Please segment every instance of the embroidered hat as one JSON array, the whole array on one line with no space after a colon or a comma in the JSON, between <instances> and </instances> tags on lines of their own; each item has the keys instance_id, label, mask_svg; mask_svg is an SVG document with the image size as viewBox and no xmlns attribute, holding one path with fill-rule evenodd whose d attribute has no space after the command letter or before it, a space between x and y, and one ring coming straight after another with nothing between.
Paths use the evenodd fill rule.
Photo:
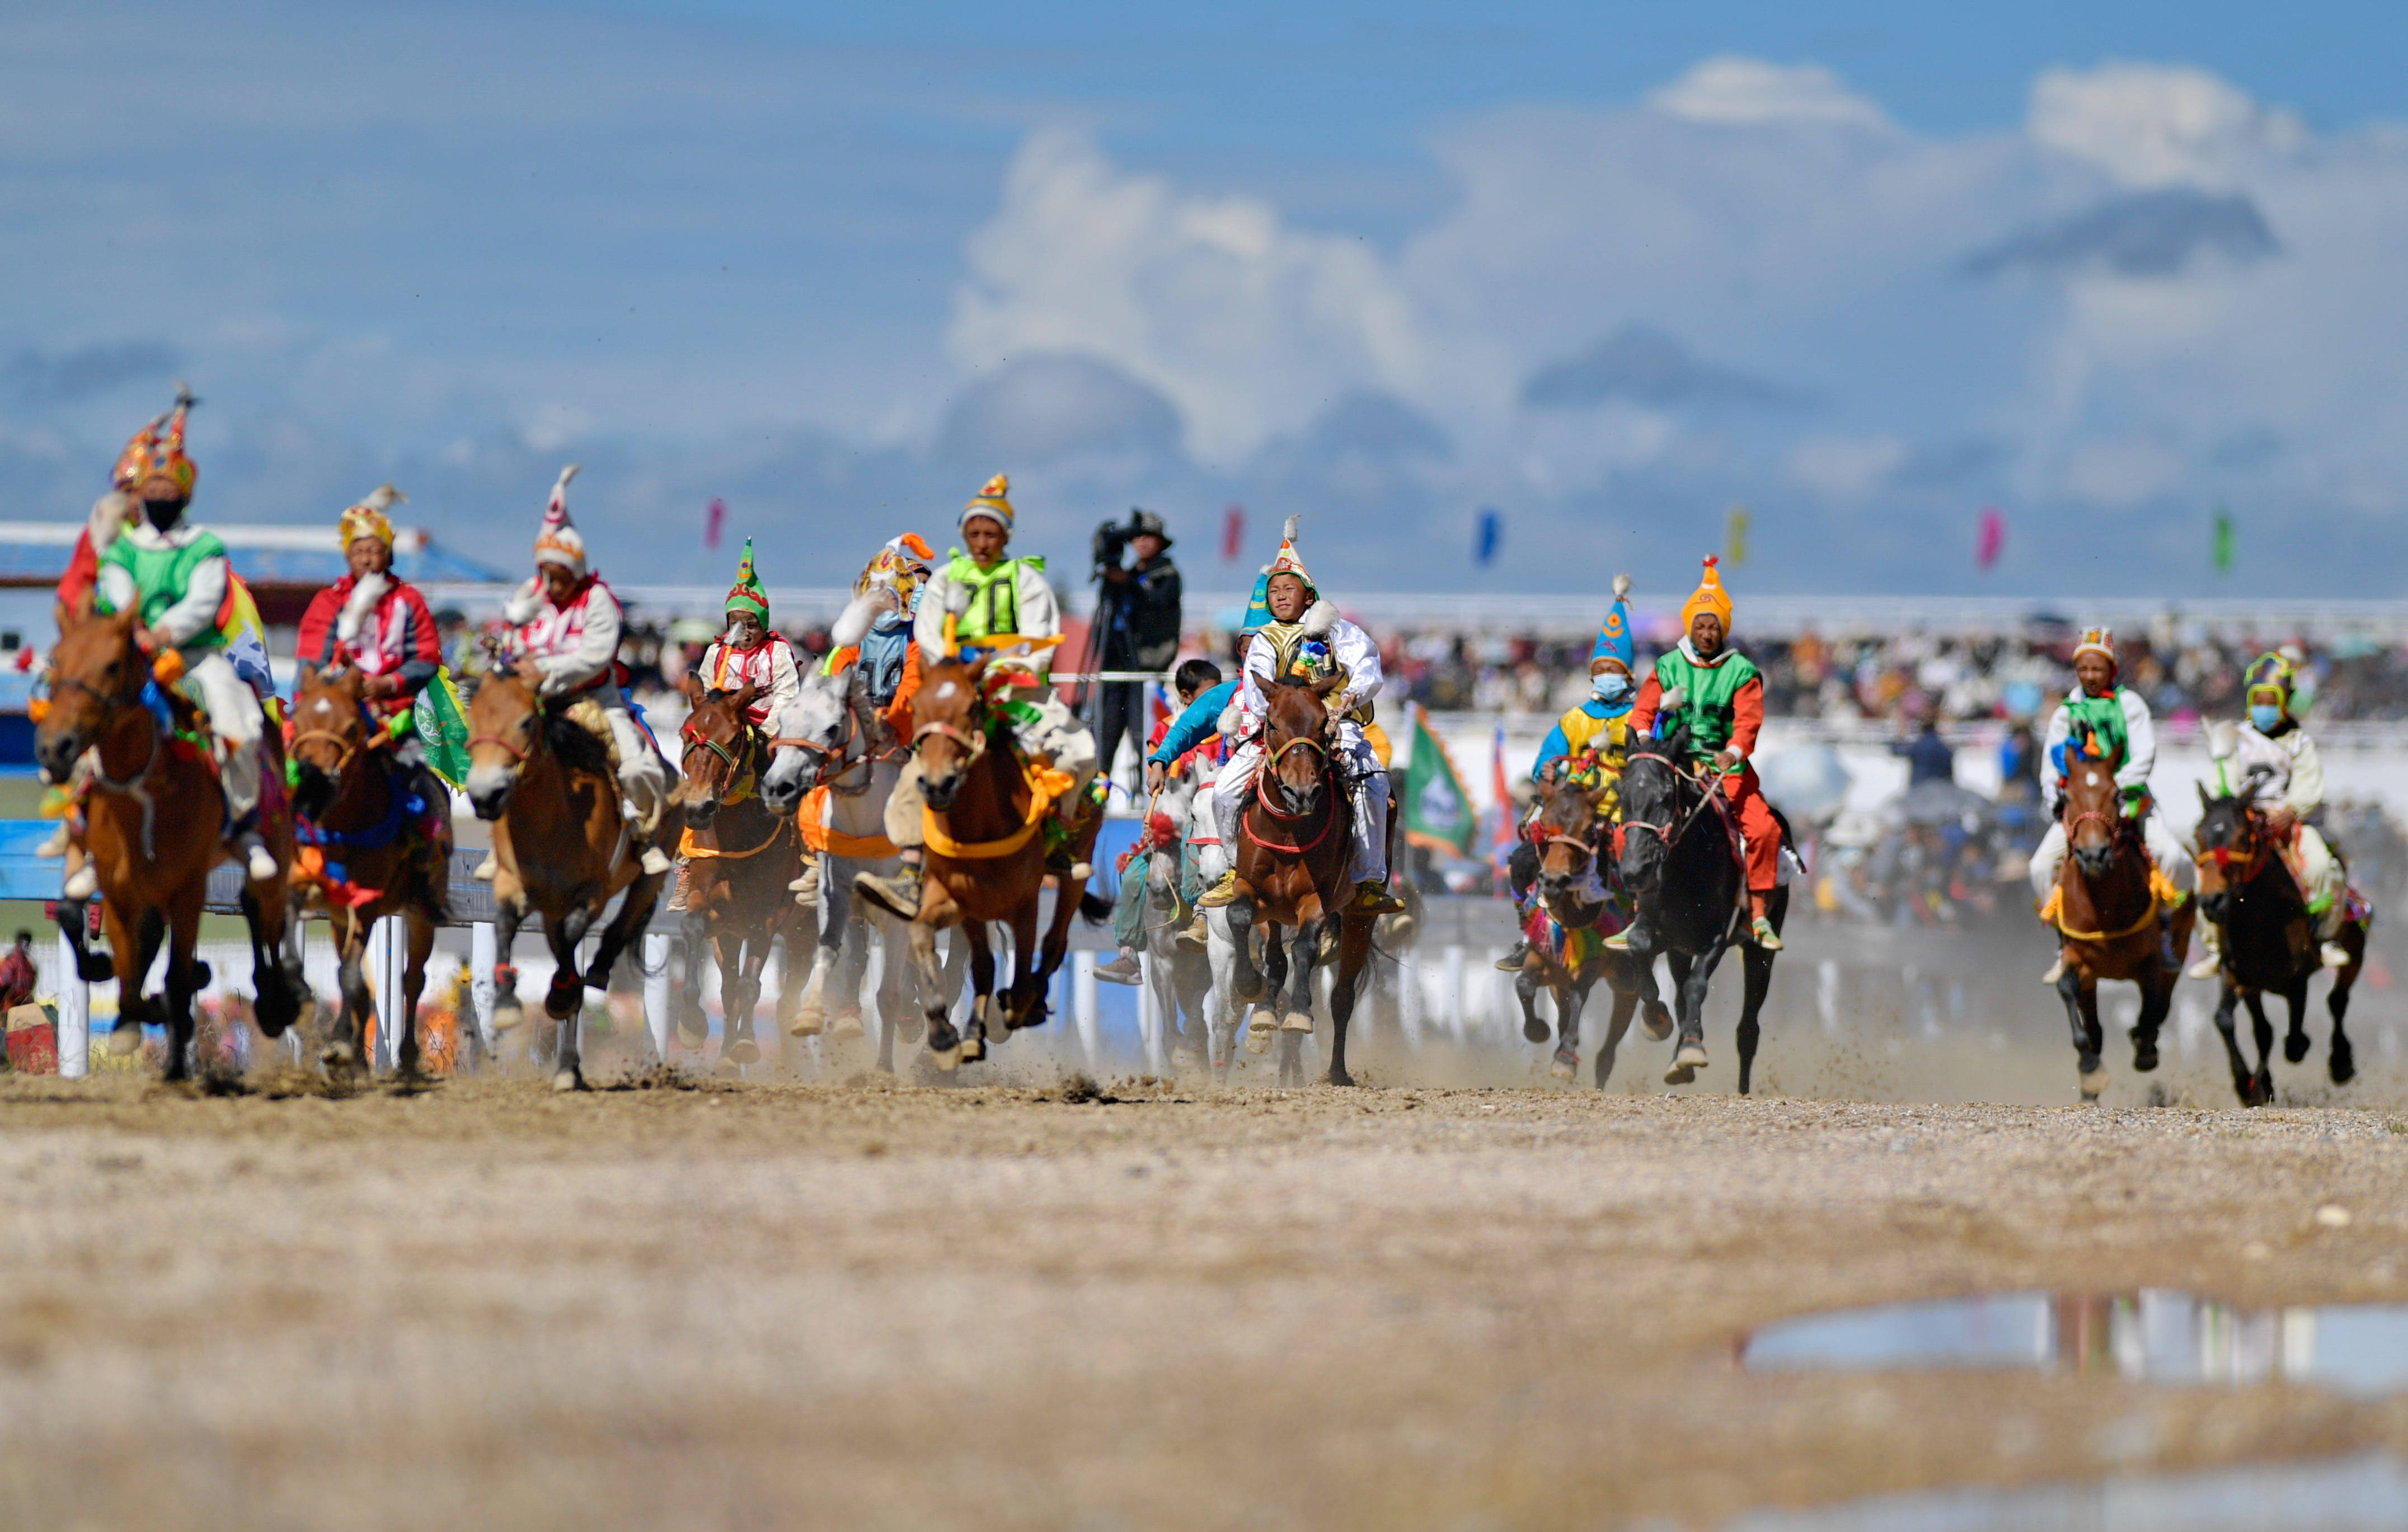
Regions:
<instances>
[{"instance_id":1,"label":"embroidered hat","mask_svg":"<svg viewBox=\"0 0 2408 1532\"><path fill-rule=\"evenodd\" d=\"M727 595L724 609L727 613L749 612L756 616L765 628L767 624L769 609L767 594L755 570L752 541L749 537L744 546L735 581Z\"/></svg>"},{"instance_id":2,"label":"embroidered hat","mask_svg":"<svg viewBox=\"0 0 2408 1532\"><path fill-rule=\"evenodd\" d=\"M176 485L181 497L190 499L196 480L197 467L184 451L186 425L190 407L199 402L181 383L171 413L155 418L131 439L120 458L112 481L119 487L132 492L152 478L165 478Z\"/></svg>"},{"instance_id":3,"label":"embroidered hat","mask_svg":"<svg viewBox=\"0 0 2408 1532\"><path fill-rule=\"evenodd\" d=\"M1009 488L1008 474L996 473L966 506L957 522L957 527L966 527L968 521L982 516L996 522L1009 536L1014 525L1015 513L1008 499Z\"/></svg>"},{"instance_id":4,"label":"embroidered hat","mask_svg":"<svg viewBox=\"0 0 2408 1532\"><path fill-rule=\"evenodd\" d=\"M566 490L580 469L578 464L566 465L552 489L535 547L535 562L539 566L548 563L559 565L581 580L587 571L586 548L582 537L570 521L566 499Z\"/></svg>"},{"instance_id":5,"label":"embroidered hat","mask_svg":"<svg viewBox=\"0 0 2408 1532\"><path fill-rule=\"evenodd\" d=\"M1713 612L1727 636L1731 624L1732 604L1720 580L1718 572L1719 555L1709 554L1704 557L1702 581L1680 609L1684 633L1699 613Z\"/></svg>"},{"instance_id":6,"label":"embroidered hat","mask_svg":"<svg viewBox=\"0 0 2408 1532\"><path fill-rule=\"evenodd\" d=\"M892 589L896 594L897 610L908 614L914 611L919 590L932 571L935 553L916 532L906 532L883 544L855 580L854 592L857 596L875 586Z\"/></svg>"},{"instance_id":7,"label":"embroidered hat","mask_svg":"<svg viewBox=\"0 0 2408 1532\"><path fill-rule=\"evenodd\" d=\"M1619 662L1627 673L1635 665L1635 651L1627 599L1631 583L1627 575L1616 575L1613 583L1614 602L1605 618L1592 650L1590 660L1592 667L1599 661L1611 659Z\"/></svg>"},{"instance_id":8,"label":"embroidered hat","mask_svg":"<svg viewBox=\"0 0 2408 1532\"><path fill-rule=\"evenodd\" d=\"M2114 634L2111 628L2101 626L2085 630L2073 651L2073 659L2077 661L2085 652L2097 653L2108 660L2111 666L2120 668L2120 662L2116 653Z\"/></svg>"},{"instance_id":9,"label":"embroidered hat","mask_svg":"<svg viewBox=\"0 0 2408 1532\"><path fill-rule=\"evenodd\" d=\"M387 512L396 501L406 502L408 498L388 482L380 486L362 501L345 508L338 522L338 547L346 551L360 537L372 537L381 542L390 550L394 544L394 532Z\"/></svg>"},{"instance_id":10,"label":"embroidered hat","mask_svg":"<svg viewBox=\"0 0 2408 1532\"><path fill-rule=\"evenodd\" d=\"M2244 673L2244 696L2253 703L2261 691L2274 693L2280 705L2287 709L2291 703L2297 668L2279 652L2267 652L2252 661Z\"/></svg>"}]
</instances>

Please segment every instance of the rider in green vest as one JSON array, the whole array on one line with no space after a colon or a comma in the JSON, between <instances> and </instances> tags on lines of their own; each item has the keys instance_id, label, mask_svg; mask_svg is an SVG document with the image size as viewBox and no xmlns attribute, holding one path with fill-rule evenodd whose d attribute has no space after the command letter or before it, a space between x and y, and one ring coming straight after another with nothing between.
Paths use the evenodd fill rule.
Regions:
<instances>
[{"instance_id":1,"label":"rider in green vest","mask_svg":"<svg viewBox=\"0 0 2408 1532\"><path fill-rule=\"evenodd\" d=\"M196 480L196 467L183 451L185 421L192 399L186 394L179 400L165 435L147 443L135 483L142 512L110 546L100 561L93 605L98 612L136 611L136 639L146 654L174 649L181 659L181 689L207 711L210 731L217 737L220 784L226 801L231 838L252 881L280 878L282 869L262 842L255 824L263 778L259 748L265 721L259 698L229 659L219 616L230 591L231 565L221 538L183 519Z\"/></svg>"},{"instance_id":2,"label":"rider in green vest","mask_svg":"<svg viewBox=\"0 0 2408 1532\"><path fill-rule=\"evenodd\" d=\"M1009 501L1009 478L998 473L966 505L958 523L964 544L931 579L919 599L912 634L924 664L984 654L996 656L992 675L1008 666L1018 676L998 696L998 709L1011 723L1013 739L1024 757L1044 763L1071 776L1075 788L1057 801L1057 816L1076 813L1096 771L1095 738L1047 684L1054 644L1061 636L1060 613L1040 556L1006 557L1015 513ZM917 913L921 889L924 807L916 755L905 763L884 813L884 829L900 854L901 867L892 878L857 873L855 887L873 903L907 920ZM1089 875L1057 849L1054 870L1082 877Z\"/></svg>"}]
</instances>

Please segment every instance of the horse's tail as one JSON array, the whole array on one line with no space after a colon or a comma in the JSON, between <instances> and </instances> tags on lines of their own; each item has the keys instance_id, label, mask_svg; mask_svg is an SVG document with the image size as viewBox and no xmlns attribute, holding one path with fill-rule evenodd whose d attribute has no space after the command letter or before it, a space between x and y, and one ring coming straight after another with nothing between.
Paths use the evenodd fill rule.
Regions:
<instances>
[{"instance_id":1,"label":"horse's tail","mask_svg":"<svg viewBox=\"0 0 2408 1532\"><path fill-rule=\"evenodd\" d=\"M1078 908L1079 917L1089 926L1099 925L1111 919L1115 911L1114 904L1091 890L1082 890Z\"/></svg>"}]
</instances>

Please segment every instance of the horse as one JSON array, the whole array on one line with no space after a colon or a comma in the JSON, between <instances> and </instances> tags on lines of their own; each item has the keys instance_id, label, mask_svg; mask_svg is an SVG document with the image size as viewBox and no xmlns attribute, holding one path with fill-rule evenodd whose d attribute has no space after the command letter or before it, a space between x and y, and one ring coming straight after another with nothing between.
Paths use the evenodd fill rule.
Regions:
<instances>
[{"instance_id":1,"label":"horse","mask_svg":"<svg viewBox=\"0 0 2408 1532\"><path fill-rule=\"evenodd\" d=\"M1709 1060L1703 1044L1703 1009L1713 972L1748 922L1749 905L1741 836L1735 818L1721 802L1720 781L1702 781L1684 766L1692 752L1687 721L1678 720L1658 739L1632 741L1619 786L1624 810L1620 877L1637 905L1627 946L1639 967L1640 992L1652 1015L1658 1001L1652 967L1655 953L1665 952L1675 982L1679 1036L1674 1061L1664 1077L1668 1084L1687 1084ZM1744 946L1742 1009L1737 1029L1739 1095L1751 1094L1753 1062L1760 1037L1759 1012L1768 991L1775 954L1750 942ZM1777 886L1767 899L1766 914L1777 934L1785 920L1789 889ZM1682 693L1678 687L1666 694L1659 718L1678 718Z\"/></svg>"},{"instance_id":2,"label":"horse","mask_svg":"<svg viewBox=\"0 0 2408 1532\"><path fill-rule=\"evenodd\" d=\"M1346 681L1341 673L1311 680L1286 676L1263 688L1266 704L1261 761L1240 823L1240 844L1236 850L1237 895L1228 906L1233 935L1260 934L1265 943L1264 964L1256 967L1250 940L1236 941L1234 985L1237 997L1251 1003L1286 988L1293 961L1293 983L1283 1013L1261 1005L1248 1019L1246 1046L1253 1053L1266 1052L1275 1032L1281 1037L1280 1084L1301 1084L1300 1041L1312 1031L1312 975L1326 922L1340 922L1339 966L1330 1003L1334 1027L1327 1083L1353 1085L1344 1059L1347 1027L1369 960L1372 917L1348 910L1351 807L1330 753L1336 723L1326 710L1325 699ZM1282 926L1297 932L1286 951L1277 937Z\"/></svg>"},{"instance_id":3,"label":"horse","mask_svg":"<svg viewBox=\"0 0 2408 1532\"><path fill-rule=\"evenodd\" d=\"M2227 1050L2237 1095L2244 1106L2264 1105L2273 1097L2270 1061L2273 1038L2261 1000L2267 991L2283 995L2290 1017L2284 1051L2288 1063L2300 1063L2311 1050L2303 1021L2309 982L2322 964L2306 899L2278 853L2277 841L2252 798L2260 767L2237 795L2213 796L2200 784L2201 815L2195 834L2198 912L2222 929L2220 998L2214 1019ZM2344 1085L2356 1077L2354 1052L2344 1024L2352 989L2363 968L2372 916L2345 919L2337 939L2353 960L2338 970L2327 1003L2332 1023L2328 1072L2333 1084ZM2249 1009L2258 1060L2254 1071L2246 1065L2236 1034L2236 1002Z\"/></svg>"},{"instance_id":4,"label":"horse","mask_svg":"<svg viewBox=\"0 0 2408 1532\"><path fill-rule=\"evenodd\" d=\"M498 958L494 972L494 1026L513 1029L525 1020L509 955L517 931L531 910L538 914L557 967L543 1004L558 1026L552 1086L561 1092L584 1089L577 1036L583 987L606 988L611 969L630 940L651 919L662 878L640 870L606 745L590 730L539 695L535 677L523 669L496 671L482 681L470 704L468 796L478 817L492 823ZM579 977L577 946L602 915L611 896L624 894L620 911L602 930L594 965Z\"/></svg>"},{"instance_id":5,"label":"horse","mask_svg":"<svg viewBox=\"0 0 2408 1532\"><path fill-rule=\"evenodd\" d=\"M898 779L903 752L877 718L864 689L864 673L857 665L836 677L806 675L796 697L775 721L770 763L762 779L761 795L773 812L805 815L802 834L821 847L809 852L820 869L815 943L810 949L809 978L788 1024L794 1036L812 1036L828 1027L831 1039L841 1040L860 1032L858 1001L871 934L885 946L877 999L880 1020L878 1068L892 1074L897 1032L912 1024L911 977L901 923L867 899L855 904L853 878L859 872L891 873L897 865L897 850L885 837L882 815ZM966 938L947 957L942 993L951 1005L967 955ZM803 962L799 943L789 943L790 965ZM830 989L836 994L834 1024L827 1023Z\"/></svg>"},{"instance_id":6,"label":"horse","mask_svg":"<svg viewBox=\"0 0 2408 1532\"><path fill-rule=\"evenodd\" d=\"M1612 951L1599 940L1612 905L1601 877L1614 827L1598 810L1604 789L1591 792L1565 782L1541 783L1541 805L1527 832L1541 852L1537 890L1548 915L1565 935L1565 952L1558 954L1535 938L1515 979L1515 992L1524 1011L1526 1041L1545 1043L1548 1030L1536 1012L1535 996L1542 986L1552 994L1558 1021L1551 1074L1566 1083L1577 1079L1582 1015L1589 991L1602 978L1614 995L1607 1032L1594 1063L1594 1083L1603 1088L1640 999L1641 981L1629 953ZM1651 995L1643 1024L1649 1036L1660 1041L1672 1033L1672 1018L1660 1000Z\"/></svg>"},{"instance_id":7,"label":"horse","mask_svg":"<svg viewBox=\"0 0 2408 1532\"><path fill-rule=\"evenodd\" d=\"M1168 824L1173 832L1130 864L1122 875L1145 878L1143 950L1151 958L1145 979L1162 1030L1164 1058L1169 1069L1186 1070L1210 1062L1211 1048L1204 1004L1214 979L1208 954L1183 947L1177 941L1182 857L1197 802L1201 796L1192 777L1179 777L1168 782L1151 809L1148 820Z\"/></svg>"},{"instance_id":8,"label":"horse","mask_svg":"<svg viewBox=\"0 0 2408 1532\"><path fill-rule=\"evenodd\" d=\"M2066 1006L2085 1103L2097 1101L2108 1079L2101 1060L2103 1036L2097 1009L2097 985L2101 980L2130 981L2143 991L2141 1012L2130 1033L2136 1072L2150 1073L2158 1066L2157 1035L2170 1007L2179 970L2161 959L2158 922L2163 907L2139 819L2125 815L2115 772L2122 761L2121 748L2104 761L2070 760L2062 780L2063 821L2069 853L2059 872L2056 895L2042 913L2058 930L2064 967L2056 986ZM2185 897L2172 912L2172 946L2177 955L2186 949L2198 907Z\"/></svg>"},{"instance_id":9,"label":"horse","mask_svg":"<svg viewBox=\"0 0 2408 1532\"><path fill-rule=\"evenodd\" d=\"M131 609L112 615L70 614L50 661L50 694L37 721L36 754L48 780L64 784L87 749L98 753L83 810L87 866L96 879L113 959L86 949L88 898L61 898L56 914L85 982L121 981L120 1014L108 1048L121 1057L138 1051L146 1020L166 1027L165 1079L186 1081L192 1069L193 998L210 981L209 966L194 958L209 869L231 854L225 843L226 815L205 721L135 641L136 614ZM263 1035L278 1038L297 1020L307 990L283 881L246 881L239 897L253 958L254 1012ZM280 738L264 730L259 835L272 855L288 867L294 858L292 827L284 796ZM164 939L168 952L164 1001L141 991Z\"/></svg>"},{"instance_id":10,"label":"horse","mask_svg":"<svg viewBox=\"0 0 2408 1532\"><path fill-rule=\"evenodd\" d=\"M401 1022L394 1056L402 1077L413 1081L422 1073L417 1015L437 928L446 920L452 838L448 796L431 772L401 766L393 757L393 735L370 713L363 698L364 672L347 666L322 673L299 688L288 727L298 852L287 874L294 908L322 913L329 921L338 952L342 1009L323 1038L321 1061L334 1076L351 1076L364 1067L363 1036L374 1004L362 965L368 934L376 920L398 913L407 923L407 959L401 984ZM422 823L430 832L423 839L412 833Z\"/></svg>"},{"instance_id":11,"label":"horse","mask_svg":"<svg viewBox=\"0 0 2408 1532\"><path fill-rule=\"evenodd\" d=\"M1041 955L1035 945L1039 897L1048 875L1046 825L1054 785L1010 744L1010 723L983 695L989 660L945 659L929 666L913 699L913 738L926 809L922 900L909 925L912 954L928 1021L925 1047L939 1069L983 1058L992 1023L1000 1019L1003 1033L1042 1024L1047 1015L1046 989L1067 952L1069 919L1085 906L1083 874L1060 877ZM968 936L973 999L970 1014L958 1033L949 1018L935 952L936 932L958 923ZM995 963L984 923L1008 922L1012 931L1015 976L998 1011L994 991ZM1088 864L1102 817L1096 806L1086 806L1071 830L1068 849L1076 866Z\"/></svg>"},{"instance_id":12,"label":"horse","mask_svg":"<svg viewBox=\"0 0 2408 1532\"><path fill-rule=\"evenodd\" d=\"M689 1048L699 1048L707 1035L701 1007L704 952L714 954L720 966L724 1023L721 1063L746 1066L761 1058L752 1020L770 948L782 938L789 958L778 1005L781 1021L793 1012L796 989L793 969L804 948L804 924L787 889L803 866L804 847L792 813L780 813L755 791L768 757L767 741L745 712L760 694L752 682L732 691L709 689L690 671L680 683L691 709L680 731L681 781L671 802L682 811L685 827L681 851L686 862L683 932L687 956L678 1029Z\"/></svg>"}]
</instances>

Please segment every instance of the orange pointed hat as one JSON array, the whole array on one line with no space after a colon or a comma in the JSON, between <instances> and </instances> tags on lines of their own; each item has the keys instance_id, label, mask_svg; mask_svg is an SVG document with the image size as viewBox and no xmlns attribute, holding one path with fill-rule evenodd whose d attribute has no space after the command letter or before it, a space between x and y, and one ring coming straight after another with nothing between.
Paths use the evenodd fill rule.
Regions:
<instances>
[{"instance_id":1,"label":"orange pointed hat","mask_svg":"<svg viewBox=\"0 0 2408 1532\"><path fill-rule=\"evenodd\" d=\"M1727 636L1729 630L1732 615L1732 603L1719 578L1718 556L1710 554L1703 558L1703 573L1700 584L1683 606L1681 615L1684 633L1699 612L1712 612L1716 615Z\"/></svg>"},{"instance_id":2,"label":"orange pointed hat","mask_svg":"<svg viewBox=\"0 0 2408 1532\"><path fill-rule=\"evenodd\" d=\"M176 485L182 498L190 499L196 480L196 466L184 450L189 408L200 401L180 382L175 406L169 414L155 418L130 439L118 463L112 480L116 487L133 492L148 480L163 477Z\"/></svg>"},{"instance_id":3,"label":"orange pointed hat","mask_svg":"<svg viewBox=\"0 0 2408 1532\"><path fill-rule=\"evenodd\" d=\"M569 519L566 498L566 487L579 471L579 465L571 464L564 467L551 494L541 528L535 545L535 562L539 566L546 563L559 564L580 580L587 572L585 541Z\"/></svg>"}]
</instances>

